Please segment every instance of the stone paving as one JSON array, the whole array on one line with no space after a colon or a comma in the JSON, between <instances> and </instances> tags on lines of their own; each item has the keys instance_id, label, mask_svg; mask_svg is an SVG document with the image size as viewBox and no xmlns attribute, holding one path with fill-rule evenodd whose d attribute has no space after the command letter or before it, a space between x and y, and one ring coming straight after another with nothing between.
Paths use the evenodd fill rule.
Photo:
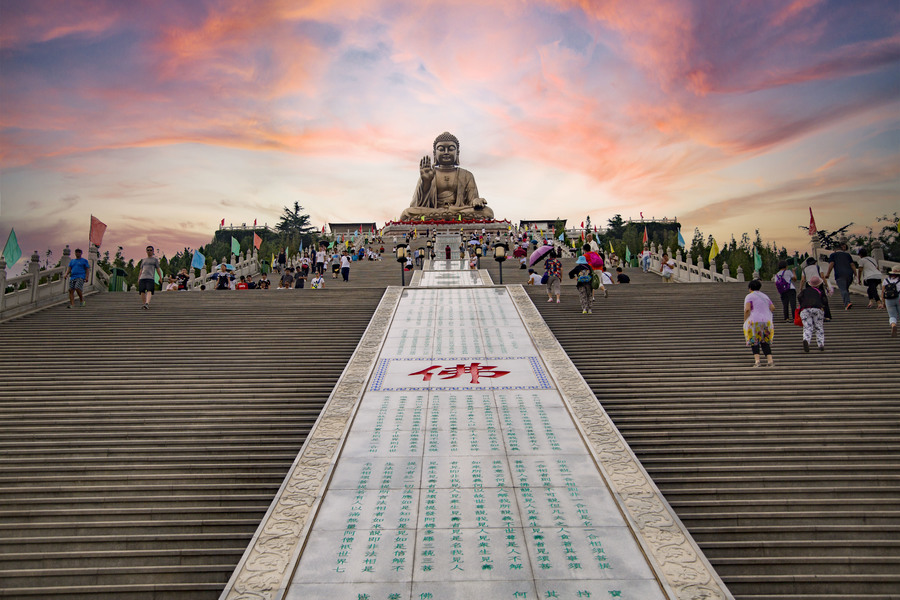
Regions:
<instances>
[{"instance_id":1,"label":"stone paving","mask_svg":"<svg viewBox=\"0 0 900 600\"><path fill-rule=\"evenodd\" d=\"M365 382L340 439L318 439L335 435L330 411L345 414L347 408L327 406L320 420L323 436L314 431L297 467L284 486L308 489L269 511L291 514L301 505L304 521L294 550L286 517L265 519L257 535L257 551L252 544L222 598L257 597L253 578L279 589L271 596L291 599L422 600L484 597L493 599L582 598L618 598L651 600L691 596L674 592L665 572L653 558L661 547L678 548L679 554L692 554L679 530L652 548L597 463L598 450L584 440L584 425L558 385L537 345L519 305L527 297L506 287L485 286L480 272L466 270L463 261L435 261L436 270L425 270L416 287L395 291L395 308L379 333L379 347L363 339L372 363L365 378L355 375L363 370L349 365L350 379ZM693 555L691 567L678 566L680 576L689 572L701 588L714 579ZM640 487L642 506L657 510L652 490ZM279 565L278 553L295 556L289 564ZM279 585L277 572L284 568L291 575ZM728 598L725 590L701 597ZM338 383L336 395L350 397ZM310 447L320 440L322 452ZM613 453L622 450L617 437Z\"/></svg>"}]
</instances>

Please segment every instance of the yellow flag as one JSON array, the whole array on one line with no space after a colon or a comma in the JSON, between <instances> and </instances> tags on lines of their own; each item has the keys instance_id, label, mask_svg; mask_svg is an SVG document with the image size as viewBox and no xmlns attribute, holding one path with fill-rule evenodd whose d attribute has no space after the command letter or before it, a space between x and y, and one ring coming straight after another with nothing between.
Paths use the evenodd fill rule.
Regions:
<instances>
[{"instance_id":1,"label":"yellow flag","mask_svg":"<svg viewBox=\"0 0 900 600\"><path fill-rule=\"evenodd\" d=\"M709 262L711 263L719 253L719 248L714 238L713 238L711 247L709 255Z\"/></svg>"},{"instance_id":2,"label":"yellow flag","mask_svg":"<svg viewBox=\"0 0 900 600\"><path fill-rule=\"evenodd\" d=\"M610 251L611 253L615 253L615 251L612 244L611 240L609 241Z\"/></svg>"}]
</instances>

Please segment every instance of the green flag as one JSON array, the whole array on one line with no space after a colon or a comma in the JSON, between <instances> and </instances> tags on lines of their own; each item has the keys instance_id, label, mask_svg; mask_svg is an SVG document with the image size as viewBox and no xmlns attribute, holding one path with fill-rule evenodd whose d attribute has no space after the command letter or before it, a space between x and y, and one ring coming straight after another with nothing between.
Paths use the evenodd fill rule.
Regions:
<instances>
[{"instance_id":1,"label":"green flag","mask_svg":"<svg viewBox=\"0 0 900 600\"><path fill-rule=\"evenodd\" d=\"M22 254L21 249L18 244L16 235L13 228L11 230L8 239L2 253L3 256L6 260L8 268L18 261Z\"/></svg>"},{"instance_id":2,"label":"green flag","mask_svg":"<svg viewBox=\"0 0 900 600\"><path fill-rule=\"evenodd\" d=\"M237 257L240 253L240 245L238 241L233 237L231 239L231 252Z\"/></svg>"},{"instance_id":3,"label":"green flag","mask_svg":"<svg viewBox=\"0 0 900 600\"><path fill-rule=\"evenodd\" d=\"M626 245L626 250L625 259L626 263L630 263L632 256L629 248Z\"/></svg>"},{"instance_id":4,"label":"green flag","mask_svg":"<svg viewBox=\"0 0 900 600\"><path fill-rule=\"evenodd\" d=\"M758 272L761 270L762 264L762 259L758 248L754 246L754 270Z\"/></svg>"}]
</instances>

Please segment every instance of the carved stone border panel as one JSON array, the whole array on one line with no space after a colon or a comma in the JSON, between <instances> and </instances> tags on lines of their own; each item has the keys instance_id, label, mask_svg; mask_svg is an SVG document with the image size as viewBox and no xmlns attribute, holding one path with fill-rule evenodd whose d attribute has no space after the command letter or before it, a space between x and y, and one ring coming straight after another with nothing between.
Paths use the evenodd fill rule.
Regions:
<instances>
[{"instance_id":1,"label":"carved stone border panel","mask_svg":"<svg viewBox=\"0 0 900 600\"><path fill-rule=\"evenodd\" d=\"M387 289L362 338L280 489L221 595L219 600L265 600L279 598L284 594L311 525L310 520L321 500L343 439L346 435L379 353L387 330L403 289L398 286Z\"/></svg>"},{"instance_id":2,"label":"carved stone border panel","mask_svg":"<svg viewBox=\"0 0 900 600\"><path fill-rule=\"evenodd\" d=\"M508 286L509 291L540 354L588 442L602 472L646 552L652 557L655 569L674 598L681 600L734 599L671 507L661 494L541 316L522 286Z\"/></svg>"}]
</instances>

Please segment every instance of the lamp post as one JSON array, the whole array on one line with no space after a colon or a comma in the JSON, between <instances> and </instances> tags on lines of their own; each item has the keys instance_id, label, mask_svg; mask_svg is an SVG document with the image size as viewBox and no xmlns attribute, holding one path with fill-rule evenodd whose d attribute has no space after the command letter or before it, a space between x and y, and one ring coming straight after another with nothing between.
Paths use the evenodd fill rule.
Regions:
<instances>
[{"instance_id":1,"label":"lamp post","mask_svg":"<svg viewBox=\"0 0 900 600\"><path fill-rule=\"evenodd\" d=\"M407 258L407 244L398 244L396 248L396 254L398 263L400 263L401 267L401 285L405 287L405 266Z\"/></svg>"},{"instance_id":2,"label":"lamp post","mask_svg":"<svg viewBox=\"0 0 900 600\"><path fill-rule=\"evenodd\" d=\"M475 246L475 252L477 259L477 268L480 269L480 259L483 253L481 245L480 244Z\"/></svg>"},{"instance_id":3,"label":"lamp post","mask_svg":"<svg viewBox=\"0 0 900 600\"><path fill-rule=\"evenodd\" d=\"M506 253L508 249L508 245L505 243L498 243L494 245L494 259L498 262L499 270L499 282L501 286L503 284L502 273L502 265L506 258Z\"/></svg>"}]
</instances>

